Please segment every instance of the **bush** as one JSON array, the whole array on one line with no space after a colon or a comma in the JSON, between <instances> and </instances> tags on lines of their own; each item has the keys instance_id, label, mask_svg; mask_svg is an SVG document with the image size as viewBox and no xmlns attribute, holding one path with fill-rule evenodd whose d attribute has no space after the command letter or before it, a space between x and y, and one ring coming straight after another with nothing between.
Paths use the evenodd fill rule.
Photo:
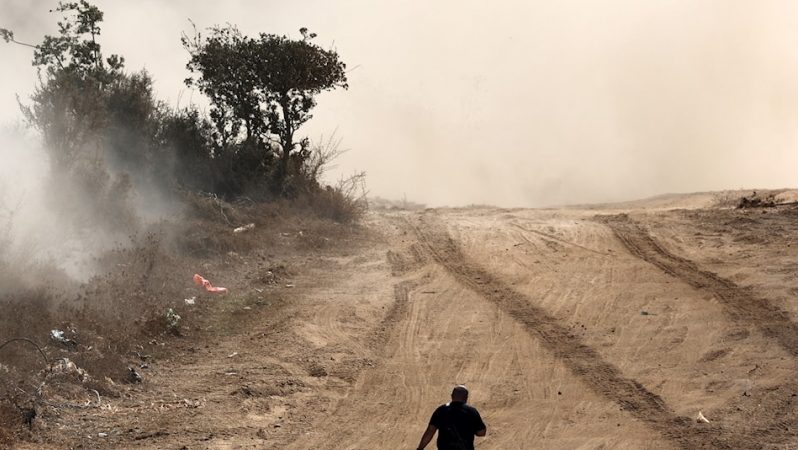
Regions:
<instances>
[{"instance_id":1,"label":"bush","mask_svg":"<svg viewBox=\"0 0 798 450\"><path fill-rule=\"evenodd\" d=\"M340 179L336 186L328 186L324 189L320 189L310 194L310 202L315 212L321 217L331 219L340 223L353 223L359 221L368 209L365 186L365 173L361 172L346 178Z\"/></svg>"}]
</instances>

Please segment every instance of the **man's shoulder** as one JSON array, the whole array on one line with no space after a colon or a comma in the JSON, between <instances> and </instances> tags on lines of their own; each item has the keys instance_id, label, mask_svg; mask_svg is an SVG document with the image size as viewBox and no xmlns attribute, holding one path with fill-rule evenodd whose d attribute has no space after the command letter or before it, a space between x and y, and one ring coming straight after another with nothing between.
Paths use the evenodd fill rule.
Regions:
<instances>
[{"instance_id":1,"label":"man's shoulder","mask_svg":"<svg viewBox=\"0 0 798 450\"><path fill-rule=\"evenodd\" d=\"M478 415L478 410L474 407L468 404L463 405L463 407L464 409L472 413L477 413Z\"/></svg>"},{"instance_id":2,"label":"man's shoulder","mask_svg":"<svg viewBox=\"0 0 798 450\"><path fill-rule=\"evenodd\" d=\"M449 409L450 405L450 403L446 403L442 404L435 409L435 412L442 411Z\"/></svg>"},{"instance_id":3,"label":"man's shoulder","mask_svg":"<svg viewBox=\"0 0 798 450\"><path fill-rule=\"evenodd\" d=\"M455 408L465 410L474 413L478 413L477 409L469 404L459 403L444 403L437 407L435 411L444 411L449 410Z\"/></svg>"}]
</instances>

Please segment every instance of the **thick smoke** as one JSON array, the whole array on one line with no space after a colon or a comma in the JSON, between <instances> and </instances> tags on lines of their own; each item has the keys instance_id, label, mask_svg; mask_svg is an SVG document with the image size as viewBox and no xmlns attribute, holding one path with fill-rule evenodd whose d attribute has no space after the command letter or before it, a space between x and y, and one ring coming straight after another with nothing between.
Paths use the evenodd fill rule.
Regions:
<instances>
[{"instance_id":1,"label":"thick smoke","mask_svg":"<svg viewBox=\"0 0 798 450\"><path fill-rule=\"evenodd\" d=\"M1 256L13 267L47 264L63 270L68 276L80 281L86 281L95 271L92 262L99 253L113 247L113 238L105 233L80 229L57 214L56 201L67 201L74 194L63 189L56 193L51 189L50 164L46 153L36 142L35 138L22 136L19 130L6 130L0 132L0 158L5 163L0 166L0 209L8 243ZM68 204L77 209L82 202L74 198ZM75 218L81 211L74 210Z\"/></svg>"},{"instance_id":2,"label":"thick smoke","mask_svg":"<svg viewBox=\"0 0 798 450\"><path fill-rule=\"evenodd\" d=\"M42 148L38 137L19 127L7 127L0 131L0 196L0 227L5 245L0 246L0 255L6 263L24 273L24 267L47 266L59 270L74 281L83 282L99 272L98 258L107 251L129 245L133 237L151 223L180 214L181 210L176 201L141 174L129 174L133 182L129 192L119 200L125 203L118 210L128 213L123 221L111 221L95 208L95 200L50 163L46 149ZM108 165L105 169L112 178L122 175ZM25 284L38 285L36 280L26 279Z\"/></svg>"}]
</instances>

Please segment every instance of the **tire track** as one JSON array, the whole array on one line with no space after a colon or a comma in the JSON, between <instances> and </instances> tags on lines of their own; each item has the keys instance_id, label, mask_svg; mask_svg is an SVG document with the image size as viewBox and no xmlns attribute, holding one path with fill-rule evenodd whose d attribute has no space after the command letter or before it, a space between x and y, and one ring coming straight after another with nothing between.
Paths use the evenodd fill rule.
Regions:
<instances>
[{"instance_id":1,"label":"tire track","mask_svg":"<svg viewBox=\"0 0 798 450\"><path fill-rule=\"evenodd\" d=\"M442 227L427 223L423 219L420 226L407 222L431 257L462 284L496 304L506 313L522 324L528 332L539 337L545 347L566 364L570 371L584 381L587 386L595 392L619 405L624 410L682 448L687 449L705 448L730 449L727 438L719 429L695 424L691 419L676 415L665 403L661 397L649 391L636 380L625 377L618 368L606 361L595 351L540 307L536 307L533 300L511 288L477 265L468 261L457 244Z\"/></svg>"},{"instance_id":2,"label":"tire track","mask_svg":"<svg viewBox=\"0 0 798 450\"><path fill-rule=\"evenodd\" d=\"M515 222L511 222L511 225L523 232L533 233L546 239L552 240L562 244L580 249L589 252L603 256L608 256L610 254L593 249L592 249L582 245L562 239L556 236L537 230L523 227L523 226ZM526 242L530 243L532 242L521 233L521 236Z\"/></svg>"},{"instance_id":3,"label":"tire track","mask_svg":"<svg viewBox=\"0 0 798 450\"><path fill-rule=\"evenodd\" d=\"M600 217L600 220L611 228L617 237L632 254L697 289L708 291L718 298L729 317L739 324L749 326L753 325L767 337L776 341L792 356L798 357L798 324L792 321L787 312L764 298L757 297L751 289L738 286L733 282L716 274L699 268L694 262L677 256L665 249L654 240L648 232L626 215Z\"/></svg>"}]
</instances>

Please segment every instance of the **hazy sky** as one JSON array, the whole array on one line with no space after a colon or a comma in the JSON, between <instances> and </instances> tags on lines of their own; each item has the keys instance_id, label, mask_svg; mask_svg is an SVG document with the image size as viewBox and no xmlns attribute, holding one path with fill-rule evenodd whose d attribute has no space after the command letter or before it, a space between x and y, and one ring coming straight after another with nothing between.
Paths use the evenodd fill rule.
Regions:
<instances>
[{"instance_id":1,"label":"hazy sky","mask_svg":"<svg viewBox=\"0 0 798 450\"><path fill-rule=\"evenodd\" d=\"M158 95L172 104L202 103L201 94L184 88L186 55L179 42L181 31L190 31L189 17L200 27L231 22L247 33L268 32L296 36L303 25L318 33L317 43L335 47L352 70L349 90L322 95L314 119L303 131L313 138L336 130L349 150L332 176L365 169L372 195L415 200L432 205L487 203L510 207L629 199L661 193L748 187L798 187L798 1L683 0L521 1L410 0L384 3L372 0L212 1L124 1L96 1L106 14L102 41L105 51L125 55L129 70L145 68L154 76ZM28 95L35 79L29 48L0 45L0 121L7 122L19 117L14 94ZM52 32L57 16L48 13L56 1L0 0L0 27L12 28L20 40L38 43L44 33Z\"/></svg>"}]
</instances>

